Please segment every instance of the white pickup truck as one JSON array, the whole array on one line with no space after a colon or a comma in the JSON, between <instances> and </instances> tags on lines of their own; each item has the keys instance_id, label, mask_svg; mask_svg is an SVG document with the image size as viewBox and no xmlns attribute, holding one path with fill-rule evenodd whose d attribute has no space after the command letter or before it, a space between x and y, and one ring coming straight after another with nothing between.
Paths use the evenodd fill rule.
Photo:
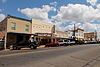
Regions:
<instances>
[{"instance_id":1,"label":"white pickup truck","mask_svg":"<svg viewBox=\"0 0 100 67\"><path fill-rule=\"evenodd\" d=\"M60 40L59 42L60 46L74 45L75 43L75 41L73 40L68 40L70 39L66 40Z\"/></svg>"}]
</instances>

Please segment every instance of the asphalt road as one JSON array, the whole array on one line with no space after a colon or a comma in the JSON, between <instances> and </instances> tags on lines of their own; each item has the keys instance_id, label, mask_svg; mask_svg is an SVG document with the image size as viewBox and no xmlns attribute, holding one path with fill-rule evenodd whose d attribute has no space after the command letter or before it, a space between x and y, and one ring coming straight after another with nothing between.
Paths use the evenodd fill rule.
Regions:
<instances>
[{"instance_id":1,"label":"asphalt road","mask_svg":"<svg viewBox=\"0 0 100 67\"><path fill-rule=\"evenodd\" d=\"M88 66L93 67L100 67L100 66L98 66L100 59L99 61L100 57L99 59L100 55L100 46L98 45L83 45L81 46L74 46L62 47L46 48L35 50L32 51L28 50L25 52L18 53L19 52L15 51L17 53L12 54L4 54L0 56L0 67L90 67Z\"/></svg>"}]
</instances>

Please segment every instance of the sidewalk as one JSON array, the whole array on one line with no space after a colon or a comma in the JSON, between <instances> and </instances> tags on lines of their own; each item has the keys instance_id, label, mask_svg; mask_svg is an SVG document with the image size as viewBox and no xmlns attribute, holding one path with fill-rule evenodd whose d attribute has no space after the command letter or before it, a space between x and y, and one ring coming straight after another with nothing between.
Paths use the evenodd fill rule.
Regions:
<instances>
[{"instance_id":1,"label":"sidewalk","mask_svg":"<svg viewBox=\"0 0 100 67\"><path fill-rule=\"evenodd\" d=\"M36 48L44 48L46 46L44 45L40 45L40 46Z\"/></svg>"},{"instance_id":2,"label":"sidewalk","mask_svg":"<svg viewBox=\"0 0 100 67\"><path fill-rule=\"evenodd\" d=\"M29 48L23 48L20 50L9 50L11 49L2 50L0 51L0 55L6 55L10 54L23 53L28 52L37 51L45 47L45 45L43 45L38 47L37 48L37 49L32 50Z\"/></svg>"}]
</instances>

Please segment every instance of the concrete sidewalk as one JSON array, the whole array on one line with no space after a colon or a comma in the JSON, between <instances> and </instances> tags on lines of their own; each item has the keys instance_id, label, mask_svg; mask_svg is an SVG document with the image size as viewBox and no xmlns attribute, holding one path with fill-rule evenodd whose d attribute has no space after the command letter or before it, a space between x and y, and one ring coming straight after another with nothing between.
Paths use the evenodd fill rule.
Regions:
<instances>
[{"instance_id":1,"label":"concrete sidewalk","mask_svg":"<svg viewBox=\"0 0 100 67\"><path fill-rule=\"evenodd\" d=\"M29 52L35 51L38 50L36 51L44 49L46 47L43 45L38 47L37 48L37 49L32 50L29 48L23 48L20 50L9 50L11 49L2 50L0 51L0 55L3 55L14 54L18 53Z\"/></svg>"},{"instance_id":2,"label":"concrete sidewalk","mask_svg":"<svg viewBox=\"0 0 100 67\"><path fill-rule=\"evenodd\" d=\"M49 48L44 46L44 45L37 47L37 49L33 49L33 50L29 48L23 48L20 50L11 50L9 49L5 50L1 50L0 53L0 57L3 56L7 56L20 54L24 54L27 53L25 54L29 53L40 52L40 51L51 50L58 48L58 47L49 47ZM60 48L61 47L59 47L59 48Z\"/></svg>"}]
</instances>

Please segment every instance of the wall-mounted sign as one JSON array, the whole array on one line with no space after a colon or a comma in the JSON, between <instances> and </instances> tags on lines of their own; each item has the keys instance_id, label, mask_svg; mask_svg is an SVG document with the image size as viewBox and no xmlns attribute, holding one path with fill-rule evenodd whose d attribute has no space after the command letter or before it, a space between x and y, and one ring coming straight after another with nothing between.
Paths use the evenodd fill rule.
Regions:
<instances>
[{"instance_id":1,"label":"wall-mounted sign","mask_svg":"<svg viewBox=\"0 0 100 67\"><path fill-rule=\"evenodd\" d=\"M52 36L52 34L50 33L36 33L37 36Z\"/></svg>"}]
</instances>

